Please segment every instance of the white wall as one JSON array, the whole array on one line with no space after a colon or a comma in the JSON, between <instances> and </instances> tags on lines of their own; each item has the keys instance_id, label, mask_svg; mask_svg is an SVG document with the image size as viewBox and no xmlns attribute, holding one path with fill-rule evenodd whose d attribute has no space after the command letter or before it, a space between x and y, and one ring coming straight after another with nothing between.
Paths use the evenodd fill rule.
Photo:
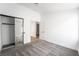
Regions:
<instances>
[{"instance_id":1,"label":"white wall","mask_svg":"<svg viewBox=\"0 0 79 59\"><path fill-rule=\"evenodd\" d=\"M62 46L73 49L77 50L78 35L78 13L77 9L72 9L74 10L67 10L59 12L48 13L44 13L40 14L42 15L41 19L42 17L41 24L41 28L40 33L41 31L40 35L41 34L40 38L48 41Z\"/></svg>"},{"instance_id":2,"label":"white wall","mask_svg":"<svg viewBox=\"0 0 79 59\"><path fill-rule=\"evenodd\" d=\"M17 4L13 4L9 3L10 4L5 3L1 3L3 4L0 4L0 14L3 14L13 16L20 17L24 18L24 29L25 33L24 38L24 43L26 43L30 42L30 35L31 37L30 32L30 24L31 20L38 20L40 17L39 13L36 12L31 10L30 9L23 6ZM0 41L1 43L1 38ZM1 44L0 43L0 45L1 45Z\"/></svg>"},{"instance_id":3,"label":"white wall","mask_svg":"<svg viewBox=\"0 0 79 59\"><path fill-rule=\"evenodd\" d=\"M78 55L79 53L79 7L78 9Z\"/></svg>"}]
</instances>

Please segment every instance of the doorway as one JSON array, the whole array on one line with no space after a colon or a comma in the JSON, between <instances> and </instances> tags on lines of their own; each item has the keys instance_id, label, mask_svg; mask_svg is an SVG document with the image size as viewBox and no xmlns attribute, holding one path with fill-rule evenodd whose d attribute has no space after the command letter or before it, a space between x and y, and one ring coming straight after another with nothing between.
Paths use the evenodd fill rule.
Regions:
<instances>
[{"instance_id":1,"label":"doorway","mask_svg":"<svg viewBox=\"0 0 79 59\"><path fill-rule=\"evenodd\" d=\"M39 38L39 23L37 21L36 26L36 38Z\"/></svg>"},{"instance_id":2,"label":"doorway","mask_svg":"<svg viewBox=\"0 0 79 59\"><path fill-rule=\"evenodd\" d=\"M0 32L1 36L1 50L7 49L12 47L16 48L14 47L22 46L24 43L24 36L23 31L24 33L24 28L22 27L24 27L23 23L24 25L24 20L21 18L10 16L4 15L0 15L1 19L0 22L1 20L0 24L1 22L0 26L1 25L0 29L1 27L1 34Z\"/></svg>"},{"instance_id":3,"label":"doorway","mask_svg":"<svg viewBox=\"0 0 79 59\"><path fill-rule=\"evenodd\" d=\"M38 41L39 41L39 34L40 36L39 32L39 28L40 26L39 22L32 21L31 24L31 42L35 42L34 43Z\"/></svg>"}]
</instances>

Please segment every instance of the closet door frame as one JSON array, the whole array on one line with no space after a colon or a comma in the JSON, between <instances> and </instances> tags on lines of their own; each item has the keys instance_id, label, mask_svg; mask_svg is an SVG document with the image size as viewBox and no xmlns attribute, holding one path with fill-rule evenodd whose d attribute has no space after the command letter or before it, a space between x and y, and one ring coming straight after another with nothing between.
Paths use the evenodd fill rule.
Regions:
<instances>
[{"instance_id":1,"label":"closet door frame","mask_svg":"<svg viewBox=\"0 0 79 59\"><path fill-rule=\"evenodd\" d=\"M1 25L2 27L1 22L2 24L1 17L2 16L14 18L14 22L16 18L17 20L17 18L21 20L22 20L22 40L24 45L24 18L23 18L12 16L1 14L0 15L0 29L1 27L0 31L1 29L0 34L1 34L0 37L1 41L0 39L0 43L1 47L0 45L0 52L2 50L2 46L1 43L2 39L1 40L2 36L2 30Z\"/></svg>"}]
</instances>

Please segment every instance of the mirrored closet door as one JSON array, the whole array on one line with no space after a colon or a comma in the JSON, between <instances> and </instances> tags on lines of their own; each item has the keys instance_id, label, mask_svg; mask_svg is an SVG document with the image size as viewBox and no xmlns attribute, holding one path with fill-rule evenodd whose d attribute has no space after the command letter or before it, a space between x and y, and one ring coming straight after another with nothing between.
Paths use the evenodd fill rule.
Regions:
<instances>
[{"instance_id":1,"label":"mirrored closet door","mask_svg":"<svg viewBox=\"0 0 79 59\"><path fill-rule=\"evenodd\" d=\"M16 48L20 46L23 46L23 42L24 44L23 40L24 36L23 38L24 34L23 36L23 20L18 18L15 18L15 44Z\"/></svg>"}]
</instances>

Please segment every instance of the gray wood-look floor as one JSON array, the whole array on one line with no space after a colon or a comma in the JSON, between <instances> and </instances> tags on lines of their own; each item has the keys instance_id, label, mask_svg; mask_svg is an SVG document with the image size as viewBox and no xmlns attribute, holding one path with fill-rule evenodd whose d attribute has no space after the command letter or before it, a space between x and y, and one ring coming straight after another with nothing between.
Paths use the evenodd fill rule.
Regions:
<instances>
[{"instance_id":1,"label":"gray wood-look floor","mask_svg":"<svg viewBox=\"0 0 79 59\"><path fill-rule=\"evenodd\" d=\"M34 43L24 44L26 45L16 48L13 47L8 49L2 50L2 52L0 54L2 56L78 56L78 52L74 50L60 46L55 44L51 43L48 42L43 40L39 40L38 42Z\"/></svg>"}]
</instances>

